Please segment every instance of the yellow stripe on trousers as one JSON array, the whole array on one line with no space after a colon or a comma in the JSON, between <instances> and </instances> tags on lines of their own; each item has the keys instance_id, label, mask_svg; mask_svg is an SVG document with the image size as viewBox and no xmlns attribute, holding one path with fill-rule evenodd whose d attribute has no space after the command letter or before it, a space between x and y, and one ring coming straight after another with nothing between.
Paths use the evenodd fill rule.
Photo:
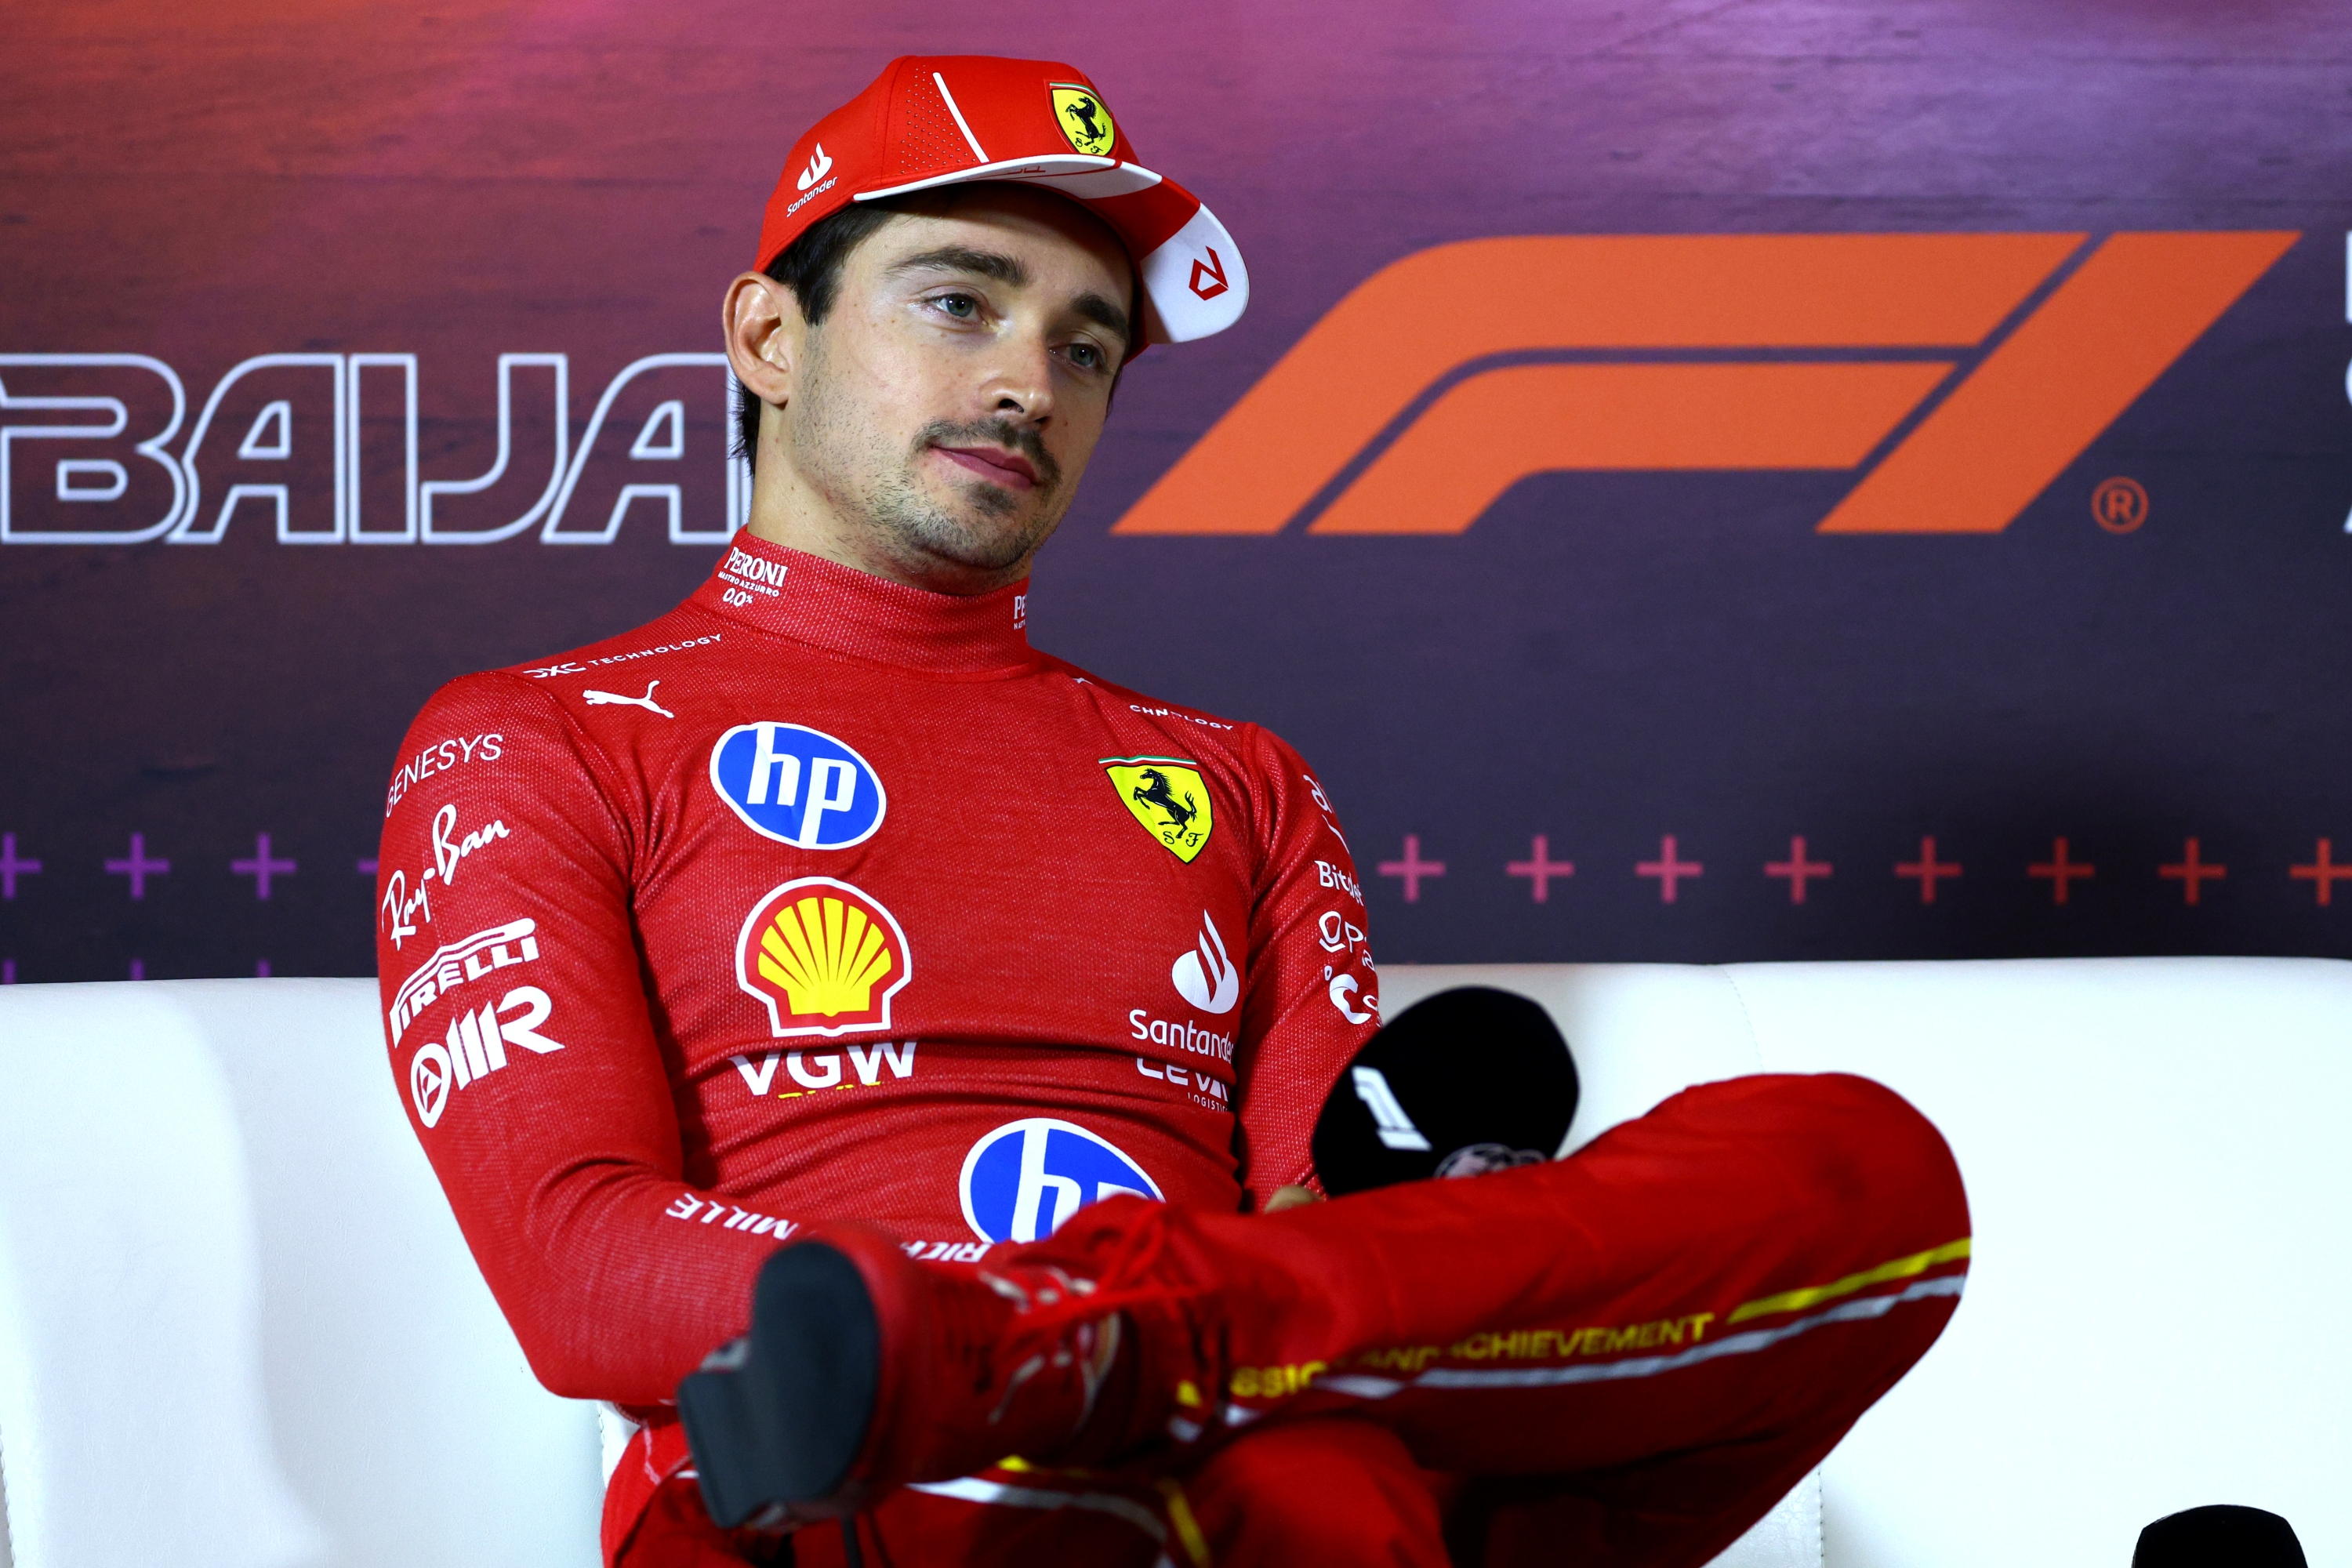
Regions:
<instances>
[{"instance_id":1,"label":"yellow stripe on trousers","mask_svg":"<svg viewBox=\"0 0 2352 1568\"><path fill-rule=\"evenodd\" d=\"M1729 1313L1727 1323L1735 1324L1757 1317L1794 1311L1846 1295L1873 1285L1916 1276L1937 1265L1970 1257L1971 1238L1964 1237L1937 1247L1895 1259L1823 1285L1795 1289L1744 1303Z\"/></svg>"},{"instance_id":2,"label":"yellow stripe on trousers","mask_svg":"<svg viewBox=\"0 0 2352 1568\"><path fill-rule=\"evenodd\" d=\"M1163 1495L1168 1518L1193 1568L1212 1568L1212 1561L1206 1539L1189 1506L1189 1502L1180 1483L1173 1479L1162 1478L1155 1483Z\"/></svg>"}]
</instances>

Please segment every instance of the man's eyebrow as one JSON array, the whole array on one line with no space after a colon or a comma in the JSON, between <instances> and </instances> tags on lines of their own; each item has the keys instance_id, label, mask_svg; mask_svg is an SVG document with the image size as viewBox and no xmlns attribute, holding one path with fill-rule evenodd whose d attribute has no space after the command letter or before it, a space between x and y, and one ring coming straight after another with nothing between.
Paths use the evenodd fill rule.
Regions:
<instances>
[{"instance_id":1,"label":"man's eyebrow","mask_svg":"<svg viewBox=\"0 0 2352 1568\"><path fill-rule=\"evenodd\" d=\"M1078 315L1103 327L1124 341L1130 337L1131 326L1128 313L1106 298L1092 292L1079 294L1071 306Z\"/></svg>"},{"instance_id":2,"label":"man's eyebrow","mask_svg":"<svg viewBox=\"0 0 2352 1568\"><path fill-rule=\"evenodd\" d=\"M1030 281L1030 273L1021 262L1012 257L961 246L946 246L902 258L885 269L891 274L928 270L960 271L988 278L1016 287L1024 286Z\"/></svg>"}]
</instances>

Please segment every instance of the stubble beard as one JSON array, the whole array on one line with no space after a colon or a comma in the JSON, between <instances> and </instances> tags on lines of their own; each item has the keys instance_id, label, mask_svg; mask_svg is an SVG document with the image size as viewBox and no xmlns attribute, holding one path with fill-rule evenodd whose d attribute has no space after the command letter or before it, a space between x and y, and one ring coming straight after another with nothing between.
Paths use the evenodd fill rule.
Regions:
<instances>
[{"instance_id":1,"label":"stubble beard","mask_svg":"<svg viewBox=\"0 0 2352 1568\"><path fill-rule=\"evenodd\" d=\"M1015 564L1035 551L1056 528L1063 513L1061 472L1034 433L1003 420L964 424L939 420L919 431L898 464L885 467L860 500L868 522L900 548L979 570L1001 571ZM929 448L940 446L987 446L1021 453L1037 472L1034 487L1025 494L977 478L953 486L964 516L926 497L917 470Z\"/></svg>"},{"instance_id":2,"label":"stubble beard","mask_svg":"<svg viewBox=\"0 0 2352 1568\"><path fill-rule=\"evenodd\" d=\"M814 417L800 427L802 472L831 480L819 484L841 511L861 522L865 533L891 557L911 567L942 560L971 571L996 573L1013 567L1036 550L1057 526L1067 505L1061 469L1034 431L1007 421L934 422L922 428L905 448L894 450L887 434L855 413L853 400L825 395L831 367L812 364L819 373L803 396ZM991 446L1022 454L1036 470L1034 488L1024 493L977 479L953 484L957 506L943 506L927 492L918 469L930 447L940 445Z\"/></svg>"}]
</instances>

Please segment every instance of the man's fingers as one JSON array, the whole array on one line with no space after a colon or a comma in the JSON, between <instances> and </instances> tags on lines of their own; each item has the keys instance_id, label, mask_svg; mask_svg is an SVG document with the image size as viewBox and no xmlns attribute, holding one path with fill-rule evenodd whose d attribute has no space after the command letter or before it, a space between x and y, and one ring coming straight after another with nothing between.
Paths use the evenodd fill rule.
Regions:
<instances>
[{"instance_id":1,"label":"man's fingers","mask_svg":"<svg viewBox=\"0 0 2352 1568\"><path fill-rule=\"evenodd\" d=\"M1319 1195L1305 1185L1286 1184L1277 1188L1265 1204L1264 1211L1268 1214L1322 1201Z\"/></svg>"}]
</instances>

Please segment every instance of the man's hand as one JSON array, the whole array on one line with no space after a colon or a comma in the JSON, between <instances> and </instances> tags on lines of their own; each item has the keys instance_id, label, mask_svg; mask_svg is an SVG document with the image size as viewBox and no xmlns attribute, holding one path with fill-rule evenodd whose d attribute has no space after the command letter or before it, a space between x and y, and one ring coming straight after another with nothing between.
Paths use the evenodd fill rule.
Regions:
<instances>
[{"instance_id":1,"label":"man's hand","mask_svg":"<svg viewBox=\"0 0 2352 1568\"><path fill-rule=\"evenodd\" d=\"M1277 1188L1268 1200L1263 1211L1268 1214L1322 1201L1321 1196L1304 1185L1286 1184Z\"/></svg>"}]
</instances>

